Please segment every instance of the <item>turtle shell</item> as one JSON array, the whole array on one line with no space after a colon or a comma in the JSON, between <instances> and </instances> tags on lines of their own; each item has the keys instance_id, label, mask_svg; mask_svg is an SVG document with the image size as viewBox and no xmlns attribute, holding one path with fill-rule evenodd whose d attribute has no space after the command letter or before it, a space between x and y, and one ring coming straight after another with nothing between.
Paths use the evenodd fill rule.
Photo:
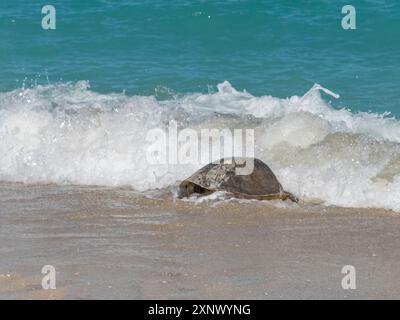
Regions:
<instances>
[{"instance_id":1,"label":"turtle shell","mask_svg":"<svg viewBox=\"0 0 400 320\"><path fill-rule=\"evenodd\" d=\"M207 194L220 190L229 192L240 198L271 199L284 199L289 198L296 202L295 197L284 191L281 185L272 171L265 163L258 159L254 158L226 158L206 165L181 183L179 189L179 197L189 197L192 193ZM248 161L253 161L253 170L247 174L238 174L238 169L248 165Z\"/></svg>"}]
</instances>

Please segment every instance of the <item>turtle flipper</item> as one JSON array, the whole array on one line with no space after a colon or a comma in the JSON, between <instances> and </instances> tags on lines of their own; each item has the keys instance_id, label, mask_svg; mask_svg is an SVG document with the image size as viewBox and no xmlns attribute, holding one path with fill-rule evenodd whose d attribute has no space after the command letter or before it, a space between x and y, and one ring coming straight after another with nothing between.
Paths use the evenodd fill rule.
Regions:
<instances>
[{"instance_id":1,"label":"turtle flipper","mask_svg":"<svg viewBox=\"0 0 400 320\"><path fill-rule=\"evenodd\" d=\"M289 192L284 191L283 194L283 200L289 199L294 202L297 203L299 202L299 199L291 193Z\"/></svg>"}]
</instances>

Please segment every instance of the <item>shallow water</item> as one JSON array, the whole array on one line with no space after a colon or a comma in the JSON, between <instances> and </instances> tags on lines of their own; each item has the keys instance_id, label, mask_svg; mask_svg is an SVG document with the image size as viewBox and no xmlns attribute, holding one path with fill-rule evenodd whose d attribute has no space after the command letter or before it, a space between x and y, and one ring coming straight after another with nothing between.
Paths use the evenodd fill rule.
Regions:
<instances>
[{"instance_id":1,"label":"shallow water","mask_svg":"<svg viewBox=\"0 0 400 320\"><path fill-rule=\"evenodd\" d=\"M170 299L177 298L241 299L332 298L398 298L400 294L400 258L398 249L399 229L399 215L381 210L331 208L314 205L278 208L276 204L224 202L197 203L173 200L164 193L156 198L146 197L129 189L114 188L44 185L28 185L1 183L0 191L0 298L28 298L51 299L92 298ZM357 290L351 291L341 289L342 267L349 263L357 268ZM56 290L42 290L41 285L43 265L53 265L56 269Z\"/></svg>"}]
</instances>

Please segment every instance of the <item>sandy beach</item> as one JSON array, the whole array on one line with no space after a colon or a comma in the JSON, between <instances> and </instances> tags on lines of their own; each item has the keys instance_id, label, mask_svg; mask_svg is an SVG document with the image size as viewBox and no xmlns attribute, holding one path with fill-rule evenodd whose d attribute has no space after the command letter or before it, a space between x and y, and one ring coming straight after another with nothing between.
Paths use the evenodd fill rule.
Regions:
<instances>
[{"instance_id":1,"label":"sandy beach","mask_svg":"<svg viewBox=\"0 0 400 320\"><path fill-rule=\"evenodd\" d=\"M0 299L248 299L400 299L400 214L378 209L353 209L312 205L284 205L277 203L240 203L236 201L210 201L199 203L175 200L168 191L156 192L157 196L139 194L127 188L112 188L0 183ZM56 269L56 290L44 290L41 285L42 277L41 270L44 265L53 265ZM356 269L356 290L344 290L341 285L342 277L341 270L344 265L353 265Z\"/></svg>"}]
</instances>

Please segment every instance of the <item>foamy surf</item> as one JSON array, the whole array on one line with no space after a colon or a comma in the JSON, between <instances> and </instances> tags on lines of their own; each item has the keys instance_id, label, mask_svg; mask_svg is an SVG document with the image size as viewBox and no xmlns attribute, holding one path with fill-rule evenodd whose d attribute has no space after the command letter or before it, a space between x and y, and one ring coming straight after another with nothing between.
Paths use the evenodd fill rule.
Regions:
<instances>
[{"instance_id":1,"label":"foamy surf","mask_svg":"<svg viewBox=\"0 0 400 320\"><path fill-rule=\"evenodd\" d=\"M255 205L253 204L261 205L259 204L270 206L281 209L281 208L288 209L299 209L299 204L291 201L271 200L242 199L234 197L233 195L227 192L223 191L217 191L207 195L203 195L194 194L187 198L183 198L182 200L196 205L200 205L205 203L211 207L215 207L222 206L229 203L235 203L243 205Z\"/></svg>"},{"instance_id":2,"label":"foamy surf","mask_svg":"<svg viewBox=\"0 0 400 320\"><path fill-rule=\"evenodd\" d=\"M170 187L199 169L198 164L176 165L151 165L146 162L146 151L149 145L145 138L148 131L155 128L167 129L169 121L175 120L180 128L251 128L255 130L255 155L270 166L286 189L305 201L319 201L327 205L350 207L375 207L400 211L400 122L386 114L353 113L345 109L337 110L322 98L321 91L336 98L336 93L317 85L303 95L282 99L271 96L256 97L245 91L238 91L227 82L219 84L216 92L207 94L199 93L180 95L161 101L152 96L127 96L123 94L100 94L90 90L88 82L82 81L77 83L38 86L28 89L20 89L0 94L0 180L16 182L117 186L130 186L139 191Z\"/></svg>"}]
</instances>

